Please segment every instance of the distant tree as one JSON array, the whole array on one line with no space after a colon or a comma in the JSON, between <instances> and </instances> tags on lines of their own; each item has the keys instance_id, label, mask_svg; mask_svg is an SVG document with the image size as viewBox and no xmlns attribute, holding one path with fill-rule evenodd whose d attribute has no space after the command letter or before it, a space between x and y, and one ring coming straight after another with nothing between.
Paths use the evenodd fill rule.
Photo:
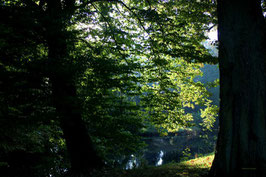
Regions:
<instances>
[{"instance_id":1,"label":"distant tree","mask_svg":"<svg viewBox=\"0 0 266 177\"><path fill-rule=\"evenodd\" d=\"M214 162L209 176L216 177L230 177L239 176L266 177L266 119L265 115L266 99L266 81L265 79L266 67L265 63L266 59L266 26L261 7L261 0L236 0L232 1L226 0L218 0L218 19L219 57L220 79L220 111L219 115L220 125L220 129L218 137L217 149Z\"/></svg>"}]
</instances>

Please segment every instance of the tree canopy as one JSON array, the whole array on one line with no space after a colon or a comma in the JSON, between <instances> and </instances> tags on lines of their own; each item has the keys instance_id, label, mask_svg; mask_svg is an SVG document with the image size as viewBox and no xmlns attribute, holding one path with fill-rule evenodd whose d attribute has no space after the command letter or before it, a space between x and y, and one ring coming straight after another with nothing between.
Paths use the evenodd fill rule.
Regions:
<instances>
[{"instance_id":1,"label":"tree canopy","mask_svg":"<svg viewBox=\"0 0 266 177\"><path fill-rule=\"evenodd\" d=\"M15 1L2 1L0 5L0 16L1 20L0 29L0 102L1 108L0 112L1 140L0 167L4 174L16 176L46 176L50 175L59 176L68 173L73 176L88 173L91 169L104 165L114 165L120 157L136 152L144 144L139 137L147 124L153 124L161 131L176 131L180 128L193 125L192 109L200 107L205 127L212 127L214 118L217 114L217 106L212 104L208 98L209 94L204 84L195 80L196 76L202 75L200 68L206 63L216 64L217 60L204 46L203 41L207 39L206 32L217 24L215 2L183 0L179 1L97 0L87 1L61 0L17 0Z\"/></svg>"}]
</instances>

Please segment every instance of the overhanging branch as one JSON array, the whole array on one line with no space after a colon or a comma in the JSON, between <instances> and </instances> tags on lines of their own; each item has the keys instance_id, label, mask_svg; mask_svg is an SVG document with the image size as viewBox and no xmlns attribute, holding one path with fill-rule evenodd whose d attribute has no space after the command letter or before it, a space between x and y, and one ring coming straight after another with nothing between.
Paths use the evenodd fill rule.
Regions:
<instances>
[{"instance_id":1,"label":"overhanging branch","mask_svg":"<svg viewBox=\"0 0 266 177\"><path fill-rule=\"evenodd\" d=\"M34 8L40 9L39 8L39 7L36 3L31 0L22 0L23 3L29 7Z\"/></svg>"}]
</instances>

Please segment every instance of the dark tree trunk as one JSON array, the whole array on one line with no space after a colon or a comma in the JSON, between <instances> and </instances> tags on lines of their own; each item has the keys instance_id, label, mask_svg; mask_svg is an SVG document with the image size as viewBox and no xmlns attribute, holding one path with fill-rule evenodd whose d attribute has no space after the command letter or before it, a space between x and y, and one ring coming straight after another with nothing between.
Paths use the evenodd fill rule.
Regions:
<instances>
[{"instance_id":1,"label":"dark tree trunk","mask_svg":"<svg viewBox=\"0 0 266 177\"><path fill-rule=\"evenodd\" d=\"M266 75L265 54L266 38L265 34L266 30L265 22L260 5L260 0L218 0L218 20L219 56L220 78L220 130L218 136L217 149L214 162L209 176L216 177L233 177L237 176L246 177L266 177Z\"/></svg>"},{"instance_id":2,"label":"dark tree trunk","mask_svg":"<svg viewBox=\"0 0 266 177\"><path fill-rule=\"evenodd\" d=\"M76 94L76 89L74 85L73 80L71 80L65 76L61 75L55 75L51 78L54 103L58 114L66 143L68 152L70 158L71 166L71 174L74 176L78 176L81 174L88 174L94 169L100 167L102 163L95 150L94 150L92 142L85 125L81 117L81 111Z\"/></svg>"},{"instance_id":3,"label":"dark tree trunk","mask_svg":"<svg viewBox=\"0 0 266 177\"><path fill-rule=\"evenodd\" d=\"M49 76L52 86L52 95L57 113L66 142L68 153L70 158L71 166L70 176L86 176L95 168L101 167L102 163L101 159L97 155L86 127L81 116L81 105L77 97L75 82L75 70L73 73L72 70L71 60L69 58L69 52L67 48L68 44L68 33L65 26L69 14L63 12L60 0L52 0L48 2L47 17L46 25L48 49L48 57L49 59L48 64ZM67 12L71 12L69 8Z\"/></svg>"}]
</instances>

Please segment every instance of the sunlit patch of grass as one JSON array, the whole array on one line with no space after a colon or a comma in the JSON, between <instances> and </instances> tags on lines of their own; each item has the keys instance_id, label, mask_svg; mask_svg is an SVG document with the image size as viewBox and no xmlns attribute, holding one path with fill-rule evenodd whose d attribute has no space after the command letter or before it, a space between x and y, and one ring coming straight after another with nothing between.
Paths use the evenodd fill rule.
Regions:
<instances>
[{"instance_id":1,"label":"sunlit patch of grass","mask_svg":"<svg viewBox=\"0 0 266 177\"><path fill-rule=\"evenodd\" d=\"M179 163L181 164L194 167L197 168L210 168L212 164L214 158L214 154L210 154L206 156L205 156L190 160Z\"/></svg>"}]
</instances>

